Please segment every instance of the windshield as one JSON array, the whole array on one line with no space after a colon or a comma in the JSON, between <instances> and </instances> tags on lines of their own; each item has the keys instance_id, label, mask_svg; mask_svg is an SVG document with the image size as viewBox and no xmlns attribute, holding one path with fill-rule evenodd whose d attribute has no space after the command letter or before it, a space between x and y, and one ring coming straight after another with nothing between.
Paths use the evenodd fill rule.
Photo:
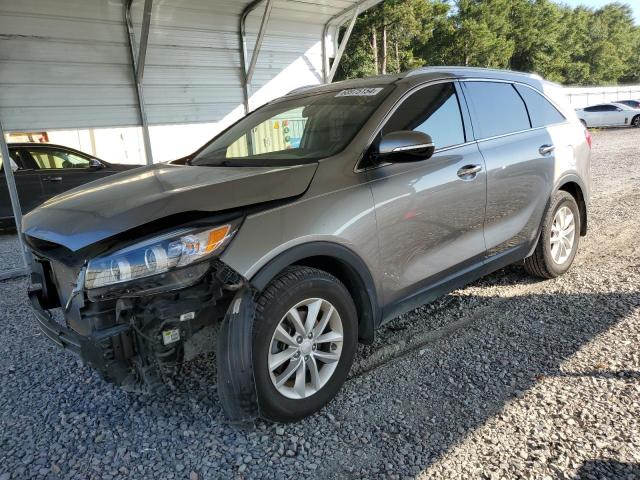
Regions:
<instances>
[{"instance_id":1,"label":"windshield","mask_svg":"<svg viewBox=\"0 0 640 480\"><path fill-rule=\"evenodd\" d=\"M390 85L377 87L353 88L322 93L287 99L263 107L245 117L217 137L189 162L193 165L220 166L274 166L303 164L333 155L343 150L392 89Z\"/></svg>"}]
</instances>

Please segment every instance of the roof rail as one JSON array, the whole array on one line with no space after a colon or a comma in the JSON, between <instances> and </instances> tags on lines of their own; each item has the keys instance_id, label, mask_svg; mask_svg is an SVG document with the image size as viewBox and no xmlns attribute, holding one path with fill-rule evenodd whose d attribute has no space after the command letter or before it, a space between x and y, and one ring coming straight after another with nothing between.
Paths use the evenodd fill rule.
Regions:
<instances>
[{"instance_id":1,"label":"roof rail","mask_svg":"<svg viewBox=\"0 0 640 480\"><path fill-rule=\"evenodd\" d=\"M286 93L287 96L303 92L318 86L321 86L319 85L304 85L306 86L297 87Z\"/></svg>"},{"instance_id":2,"label":"roof rail","mask_svg":"<svg viewBox=\"0 0 640 480\"><path fill-rule=\"evenodd\" d=\"M525 76L530 78L543 79L540 75L536 74L505 69L500 69L479 67L457 66L423 66L409 71L406 75L407 77L425 73L441 71L450 71L454 73L462 71L496 73L507 73Z\"/></svg>"}]
</instances>

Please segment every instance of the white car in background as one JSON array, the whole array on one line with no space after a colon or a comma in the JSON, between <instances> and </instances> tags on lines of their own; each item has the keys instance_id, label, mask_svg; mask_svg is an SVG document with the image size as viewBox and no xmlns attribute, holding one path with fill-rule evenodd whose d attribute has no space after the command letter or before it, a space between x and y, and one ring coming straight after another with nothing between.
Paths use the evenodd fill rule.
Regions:
<instances>
[{"instance_id":1,"label":"white car in background","mask_svg":"<svg viewBox=\"0 0 640 480\"><path fill-rule=\"evenodd\" d=\"M621 103L605 103L582 108L576 110L576 114L585 127L599 127L622 126L629 126L640 127L640 109L634 108Z\"/></svg>"}]
</instances>

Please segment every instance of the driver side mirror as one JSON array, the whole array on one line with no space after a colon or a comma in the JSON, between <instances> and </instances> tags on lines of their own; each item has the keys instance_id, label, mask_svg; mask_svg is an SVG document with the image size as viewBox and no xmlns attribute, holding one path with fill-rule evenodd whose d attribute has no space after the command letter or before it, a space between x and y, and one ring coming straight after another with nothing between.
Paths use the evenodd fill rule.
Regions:
<instances>
[{"instance_id":1,"label":"driver side mirror","mask_svg":"<svg viewBox=\"0 0 640 480\"><path fill-rule=\"evenodd\" d=\"M104 166L99 160L95 159L90 159L90 161L89 168L92 170L99 170L103 168L104 168Z\"/></svg>"},{"instance_id":2,"label":"driver side mirror","mask_svg":"<svg viewBox=\"0 0 640 480\"><path fill-rule=\"evenodd\" d=\"M377 159L381 161L394 162L406 162L417 161L427 159L433 155L435 148L431 137L423 132L406 130L401 130L388 133L381 138L377 149L374 153Z\"/></svg>"}]
</instances>

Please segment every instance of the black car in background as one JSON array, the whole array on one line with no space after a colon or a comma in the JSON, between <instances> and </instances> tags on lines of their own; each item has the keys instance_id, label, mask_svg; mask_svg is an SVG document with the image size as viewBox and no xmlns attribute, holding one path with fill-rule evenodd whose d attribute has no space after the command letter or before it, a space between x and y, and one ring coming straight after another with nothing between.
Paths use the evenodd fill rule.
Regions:
<instances>
[{"instance_id":1,"label":"black car in background","mask_svg":"<svg viewBox=\"0 0 640 480\"><path fill-rule=\"evenodd\" d=\"M54 144L24 143L8 143L11 163L23 213L27 213L50 198L80 185L123 171L138 167L139 165L112 164L74 149ZM3 166L0 161L0 228L14 227L13 214Z\"/></svg>"}]
</instances>

